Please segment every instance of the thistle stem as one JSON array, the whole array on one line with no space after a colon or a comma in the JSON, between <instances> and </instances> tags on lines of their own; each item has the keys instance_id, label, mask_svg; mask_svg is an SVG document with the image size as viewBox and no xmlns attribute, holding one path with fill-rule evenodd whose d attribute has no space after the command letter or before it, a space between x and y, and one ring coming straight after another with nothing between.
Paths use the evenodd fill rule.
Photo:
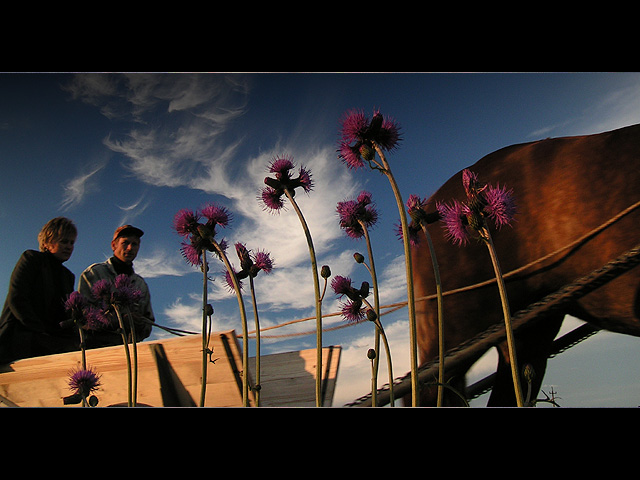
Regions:
<instances>
[{"instance_id":1,"label":"thistle stem","mask_svg":"<svg viewBox=\"0 0 640 480\"><path fill-rule=\"evenodd\" d=\"M78 324L78 329L80 341L81 357L82 370L86 370L86 353L85 346L84 333L82 327ZM85 407L87 406L87 401L86 396L83 391L81 391L82 401L82 406Z\"/></svg>"},{"instance_id":2,"label":"thistle stem","mask_svg":"<svg viewBox=\"0 0 640 480\"><path fill-rule=\"evenodd\" d=\"M389 348L388 340L381 322L380 318L377 314L374 322L376 329L376 333L382 338L385 348L389 372L389 379L390 396L389 401L390 407L394 407L393 379L393 371L392 364L390 346ZM371 308L372 308L369 302L365 299L362 301ZM374 406L376 404L371 404ZM377 351L376 356L377 358Z\"/></svg>"},{"instance_id":3,"label":"thistle stem","mask_svg":"<svg viewBox=\"0 0 640 480\"><path fill-rule=\"evenodd\" d=\"M316 350L317 354L316 365L316 407L322 407L322 310L321 306L322 300L320 289L317 262L312 238L306 221L299 207L295 201L291 192L285 188L284 191L287 197L293 206L300 220L308 245L313 275L316 304Z\"/></svg>"},{"instance_id":4,"label":"thistle stem","mask_svg":"<svg viewBox=\"0 0 640 480\"><path fill-rule=\"evenodd\" d=\"M255 405L260 407L260 392L261 388L260 383L260 333L259 318L254 286L253 276L249 275L251 293L252 297L252 302L254 311L255 323L256 350L255 367L256 371L255 376Z\"/></svg>"},{"instance_id":5,"label":"thistle stem","mask_svg":"<svg viewBox=\"0 0 640 480\"><path fill-rule=\"evenodd\" d=\"M128 407L132 407L132 377L131 360L126 333L123 320L118 306L114 304L113 306L117 316L118 320L124 347L127 366L127 401Z\"/></svg>"},{"instance_id":6,"label":"thistle stem","mask_svg":"<svg viewBox=\"0 0 640 480\"><path fill-rule=\"evenodd\" d=\"M135 333L134 323L130 311L127 307L127 316L128 316L131 329L132 353L133 353L132 380L132 400L134 408L137 404L137 388L138 370L137 347L137 341Z\"/></svg>"},{"instance_id":7,"label":"thistle stem","mask_svg":"<svg viewBox=\"0 0 640 480\"><path fill-rule=\"evenodd\" d=\"M208 329L207 327L208 319L207 313L208 295L208 267L206 255L206 251L202 251L202 258L203 284L202 326L202 373L200 399L200 407L204 407L205 403L207 379L208 357L208 337L207 333Z\"/></svg>"},{"instance_id":8,"label":"thistle stem","mask_svg":"<svg viewBox=\"0 0 640 480\"><path fill-rule=\"evenodd\" d=\"M374 258L369 233L364 222L359 221L363 229L367 247L370 265L365 264L371 275L373 284L375 311L377 319L380 320L380 313L379 290ZM380 344L380 330L376 328L375 342L374 346L376 353L374 374L376 381L376 391L372 391L372 405L376 406L377 378L379 366L379 355L378 355ZM393 372L391 362L390 353L387 345L387 353L389 380L390 392L390 406L394 407L393 390Z\"/></svg>"},{"instance_id":9,"label":"thistle stem","mask_svg":"<svg viewBox=\"0 0 640 480\"><path fill-rule=\"evenodd\" d=\"M522 407L524 404L518 369L513 332L511 322L511 318L506 289L492 238L488 228L484 227L479 231L488 248L495 273L501 298L503 312L505 323L505 328L507 339L508 348L515 393L518 407Z\"/></svg>"},{"instance_id":10,"label":"thistle stem","mask_svg":"<svg viewBox=\"0 0 640 480\"><path fill-rule=\"evenodd\" d=\"M413 279L411 253L409 239L408 224L404 207L404 203L398 186L392 173L389 165L380 147L374 141L373 145L383 164L383 173L387 176L394 194L399 211L403 236L407 289L410 336L411 383L412 387L412 406L419 406L419 387L417 371L418 366L417 353L416 318L415 311Z\"/></svg>"},{"instance_id":11,"label":"thistle stem","mask_svg":"<svg viewBox=\"0 0 640 480\"><path fill-rule=\"evenodd\" d=\"M243 339L243 351L242 355L243 361L243 407L249 407L248 389L248 333L246 312L242 295L237 277L231 265L225 252L215 240L212 240L212 242L229 273L235 290L239 306L241 316Z\"/></svg>"},{"instance_id":12,"label":"thistle stem","mask_svg":"<svg viewBox=\"0 0 640 480\"><path fill-rule=\"evenodd\" d=\"M432 240L428 231L426 225L422 225L422 229L426 237L430 252L433 267L435 283L436 283L437 303L439 350L439 376L438 383L437 406L441 407L443 402L444 380L444 338L443 315L443 301L442 288L439 267Z\"/></svg>"}]
</instances>

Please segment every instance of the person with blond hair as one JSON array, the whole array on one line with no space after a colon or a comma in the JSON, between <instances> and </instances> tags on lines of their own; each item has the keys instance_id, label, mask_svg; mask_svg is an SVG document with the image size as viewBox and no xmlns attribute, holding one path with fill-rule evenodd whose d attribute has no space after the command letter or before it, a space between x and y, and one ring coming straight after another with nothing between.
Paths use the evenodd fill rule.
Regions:
<instances>
[{"instance_id":1,"label":"person with blond hair","mask_svg":"<svg viewBox=\"0 0 640 480\"><path fill-rule=\"evenodd\" d=\"M0 363L8 363L21 359L71 351L79 349L77 333L70 329L61 328L60 323L67 319L64 304L69 295L74 289L75 275L63 265L72 255L77 235L77 229L71 220L64 217L56 217L45 224L38 235L39 251L30 249L23 252L12 273L4 306L0 318Z\"/></svg>"}]
</instances>

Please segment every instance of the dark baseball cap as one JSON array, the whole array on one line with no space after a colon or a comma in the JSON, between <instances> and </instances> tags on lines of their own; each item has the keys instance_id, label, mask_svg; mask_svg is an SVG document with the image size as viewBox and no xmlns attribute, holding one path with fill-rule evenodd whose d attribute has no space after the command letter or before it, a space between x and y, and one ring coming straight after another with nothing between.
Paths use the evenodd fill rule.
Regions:
<instances>
[{"instance_id":1,"label":"dark baseball cap","mask_svg":"<svg viewBox=\"0 0 640 480\"><path fill-rule=\"evenodd\" d=\"M142 237L145 233L140 229L131 225L124 225L119 227L115 230L114 235L112 241L120 237L125 236L133 235L138 237Z\"/></svg>"}]
</instances>

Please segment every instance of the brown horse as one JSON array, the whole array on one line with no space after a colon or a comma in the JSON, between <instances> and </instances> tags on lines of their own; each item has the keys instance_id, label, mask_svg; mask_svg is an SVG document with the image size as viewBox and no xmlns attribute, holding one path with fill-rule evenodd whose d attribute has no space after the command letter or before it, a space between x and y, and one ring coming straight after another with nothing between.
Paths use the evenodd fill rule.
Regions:
<instances>
[{"instance_id":1,"label":"brown horse","mask_svg":"<svg viewBox=\"0 0 640 480\"><path fill-rule=\"evenodd\" d=\"M477 174L479 182L511 188L517 205L516 222L491 232L501 267L505 274L527 264L532 266L505 280L511 312L515 313L565 285L591 272L640 243L640 208L633 210L589 239L568 249L564 249L640 200L640 124L596 135L549 139L507 147L486 156L468 169ZM551 344L567 313L603 329L640 337L640 268L636 268L572 303L563 310L515 332L517 365L531 364L536 372L532 391L535 399L541 385ZM492 284L444 296L444 329L445 351L460 344L498 322L504 322L497 285ZM473 241L465 246L454 245L445 238L442 221L428 226L440 268L443 292L449 291L495 278L488 250L483 243ZM428 245L423 239L412 251L416 305L418 349L421 364L432 361L438 356L438 335L434 277ZM515 397L506 343L498 346L497 376L488 406L515 406ZM425 210L433 211L437 202L467 199L459 172L446 182L429 200ZM477 357L450 374L449 384L464 392L464 375ZM422 386L420 405L434 405L436 390L434 386ZM445 404L455 405L457 396L445 393Z\"/></svg>"}]
</instances>

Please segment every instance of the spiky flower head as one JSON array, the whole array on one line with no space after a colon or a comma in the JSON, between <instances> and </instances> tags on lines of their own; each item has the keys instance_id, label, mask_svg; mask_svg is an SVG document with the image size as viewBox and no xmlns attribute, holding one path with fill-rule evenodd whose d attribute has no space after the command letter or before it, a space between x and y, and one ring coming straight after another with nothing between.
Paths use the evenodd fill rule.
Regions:
<instances>
[{"instance_id":1,"label":"spiky flower head","mask_svg":"<svg viewBox=\"0 0 640 480\"><path fill-rule=\"evenodd\" d=\"M510 225L514 219L517 210L513 195L512 189L506 190L506 188L498 186L496 187L488 186L484 192L484 196L486 200L486 205L484 210L488 217L493 220L498 228L506 225Z\"/></svg>"},{"instance_id":2,"label":"spiky flower head","mask_svg":"<svg viewBox=\"0 0 640 480\"><path fill-rule=\"evenodd\" d=\"M353 200L338 202L336 210L338 214L340 227L345 230L346 234L353 238L361 238L364 234L364 228L370 228L378 221L378 213L372 203L372 197L370 192L363 191L358 195L357 200Z\"/></svg>"},{"instance_id":3,"label":"spiky flower head","mask_svg":"<svg viewBox=\"0 0 640 480\"><path fill-rule=\"evenodd\" d=\"M95 391L101 386L100 381L100 376L94 371L92 367L87 368L89 369L84 369L80 368L74 371L70 372L69 387L74 393L86 396Z\"/></svg>"},{"instance_id":4,"label":"spiky flower head","mask_svg":"<svg viewBox=\"0 0 640 480\"><path fill-rule=\"evenodd\" d=\"M84 295L77 291L73 291L66 300L64 306L66 312L70 314L70 319L61 322L61 327L69 327L75 325L85 330L98 330L109 326L109 320L104 313L102 309L95 306Z\"/></svg>"},{"instance_id":5,"label":"spiky flower head","mask_svg":"<svg viewBox=\"0 0 640 480\"><path fill-rule=\"evenodd\" d=\"M364 166L364 161L373 160L375 151L374 144L384 150L390 150L396 147L400 141L400 127L393 119L383 116L378 110L374 111L373 117L369 119L362 110L350 110L341 118L341 140L339 144L339 156L349 168L356 169Z\"/></svg>"},{"instance_id":6,"label":"spiky flower head","mask_svg":"<svg viewBox=\"0 0 640 480\"><path fill-rule=\"evenodd\" d=\"M227 208L222 206L217 205L212 203L208 203L203 206L200 211L203 217L207 218L207 223L204 225L211 227L220 226L224 228L228 226L231 220L231 215Z\"/></svg>"},{"instance_id":7,"label":"spiky flower head","mask_svg":"<svg viewBox=\"0 0 640 480\"><path fill-rule=\"evenodd\" d=\"M407 227L409 242L412 247L420 246L421 240L419 235L421 231L421 227L416 225L412 220ZM397 223L395 226L396 235L401 242L404 238L403 229L401 223Z\"/></svg>"},{"instance_id":8,"label":"spiky flower head","mask_svg":"<svg viewBox=\"0 0 640 480\"><path fill-rule=\"evenodd\" d=\"M94 300L100 303L105 307L111 303L111 298L113 287L113 283L108 279L102 279L97 281L92 285L91 290L91 295Z\"/></svg>"},{"instance_id":9,"label":"spiky flower head","mask_svg":"<svg viewBox=\"0 0 640 480\"><path fill-rule=\"evenodd\" d=\"M174 228L178 234L184 237L187 237L196 233L200 218L200 214L189 209L180 209L174 217Z\"/></svg>"},{"instance_id":10,"label":"spiky flower head","mask_svg":"<svg viewBox=\"0 0 640 480\"><path fill-rule=\"evenodd\" d=\"M85 318L86 324L82 327L88 330L99 330L112 327L112 321L105 313L102 309L96 307L90 306L85 311Z\"/></svg>"},{"instance_id":11,"label":"spiky flower head","mask_svg":"<svg viewBox=\"0 0 640 480\"><path fill-rule=\"evenodd\" d=\"M268 169L269 173L274 174L274 177L267 177L263 180L266 186L261 191L259 198L263 205L265 210L268 209L278 213L284 206L283 198L286 189L293 196L295 196L295 188L302 188L305 193L309 193L313 188L313 183L310 170L302 166L298 169L298 174L295 178L291 173L295 166L290 156L281 156L273 159Z\"/></svg>"},{"instance_id":12,"label":"spiky flower head","mask_svg":"<svg viewBox=\"0 0 640 480\"><path fill-rule=\"evenodd\" d=\"M359 322L365 318L366 314L366 309L364 308L361 300L357 301L349 301L342 304L341 309L341 313L344 319L351 323L355 323Z\"/></svg>"},{"instance_id":13,"label":"spiky flower head","mask_svg":"<svg viewBox=\"0 0 640 480\"><path fill-rule=\"evenodd\" d=\"M469 229L482 233L486 223L485 219L490 218L498 228L511 224L515 217L516 207L512 191L500 186L495 187L480 183L477 174L466 168L462 173L462 182L467 198L466 204L455 200L451 205L442 203L438 204L437 208L445 227L447 237L452 240L454 244L465 245L470 237Z\"/></svg>"},{"instance_id":14,"label":"spiky flower head","mask_svg":"<svg viewBox=\"0 0 640 480\"><path fill-rule=\"evenodd\" d=\"M331 282L331 287L334 291L334 293L340 297L346 296L353 301L360 300L367 297L369 294L369 282L363 281L359 290L353 287L351 278L338 275L336 275Z\"/></svg>"},{"instance_id":15,"label":"spiky flower head","mask_svg":"<svg viewBox=\"0 0 640 480\"><path fill-rule=\"evenodd\" d=\"M262 250L258 250L253 256L253 261L254 267L268 274L272 271L274 264L273 260L271 257L269 252Z\"/></svg>"},{"instance_id":16,"label":"spiky flower head","mask_svg":"<svg viewBox=\"0 0 640 480\"><path fill-rule=\"evenodd\" d=\"M122 307L131 307L139 301L142 295L141 290L134 286L129 276L125 274L121 274L116 276L113 283L114 287L111 294L111 303L116 304Z\"/></svg>"},{"instance_id":17,"label":"spiky flower head","mask_svg":"<svg viewBox=\"0 0 640 480\"><path fill-rule=\"evenodd\" d=\"M78 319L84 317L84 311L89 304L88 299L78 291L73 291L68 297L64 304L65 310L70 313L73 319Z\"/></svg>"},{"instance_id":18,"label":"spiky flower head","mask_svg":"<svg viewBox=\"0 0 640 480\"><path fill-rule=\"evenodd\" d=\"M202 265L202 254L207 251L211 251L220 257L219 247L223 252L226 248L226 242L223 240L216 240L217 227L226 228L232 220L232 214L224 207L211 203L207 203L201 207L199 211L193 211L189 209L182 209L175 215L173 225L176 232L189 242L182 242L180 249L185 260L192 265L197 266ZM204 217L207 221L203 222L199 221Z\"/></svg>"},{"instance_id":19,"label":"spiky flower head","mask_svg":"<svg viewBox=\"0 0 640 480\"><path fill-rule=\"evenodd\" d=\"M470 235L467 229L467 214L470 213L469 208L463 203L454 200L452 204L440 203L437 204L437 209L440 215L446 231L446 237L455 244L460 245L466 245L470 239Z\"/></svg>"}]
</instances>

